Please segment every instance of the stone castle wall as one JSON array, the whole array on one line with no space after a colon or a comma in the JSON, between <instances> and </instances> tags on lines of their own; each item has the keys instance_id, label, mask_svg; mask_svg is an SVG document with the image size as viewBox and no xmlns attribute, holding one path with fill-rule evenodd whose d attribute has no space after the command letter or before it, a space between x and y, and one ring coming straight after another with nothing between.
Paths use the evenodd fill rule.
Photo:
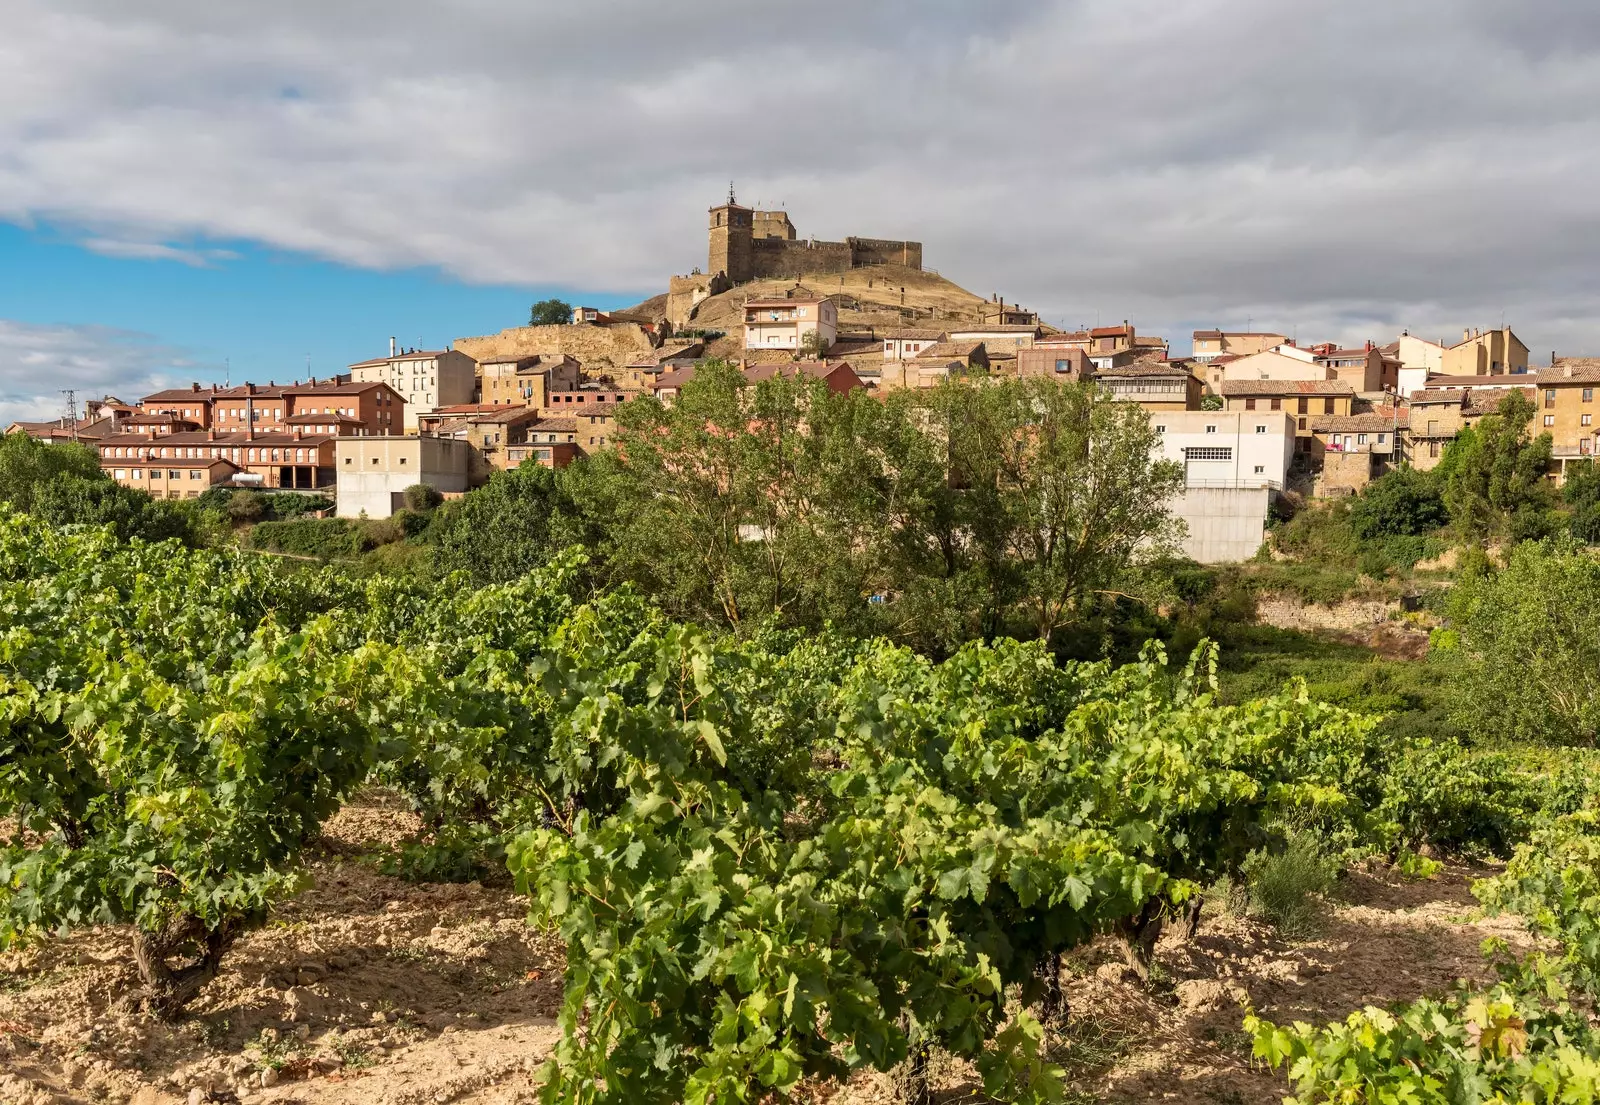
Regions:
<instances>
[{"instance_id":1,"label":"stone castle wall","mask_svg":"<svg viewBox=\"0 0 1600 1105\"><path fill-rule=\"evenodd\" d=\"M806 241L791 241L778 238L759 238L751 243L751 272L748 278L761 279L847 271L853 266L850 246L845 243Z\"/></svg>"},{"instance_id":2,"label":"stone castle wall","mask_svg":"<svg viewBox=\"0 0 1600 1105\"><path fill-rule=\"evenodd\" d=\"M529 356L534 354L571 356L590 370L604 366L620 368L638 354L653 349L652 340L638 324L618 322L605 326L589 324L509 328L496 335L458 338L453 347L480 362L496 358Z\"/></svg>"},{"instance_id":3,"label":"stone castle wall","mask_svg":"<svg viewBox=\"0 0 1600 1105\"><path fill-rule=\"evenodd\" d=\"M852 237L846 240L851 252L853 265L892 264L902 265L920 271L923 263L923 248L920 242L886 240Z\"/></svg>"}]
</instances>

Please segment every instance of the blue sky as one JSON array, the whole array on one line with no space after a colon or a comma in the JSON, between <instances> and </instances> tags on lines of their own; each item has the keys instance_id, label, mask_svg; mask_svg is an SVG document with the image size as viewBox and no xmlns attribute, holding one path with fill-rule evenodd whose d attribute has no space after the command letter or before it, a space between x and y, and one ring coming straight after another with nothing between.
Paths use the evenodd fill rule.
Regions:
<instances>
[{"instance_id":1,"label":"blue sky","mask_svg":"<svg viewBox=\"0 0 1600 1105\"><path fill-rule=\"evenodd\" d=\"M606 308L636 303L643 295L577 295L561 288L464 283L436 269L412 268L384 271L357 268L237 241L154 247L103 243L89 248L85 235L47 226L31 229L0 223L0 317L25 326L55 331L87 329L142 353L149 372L178 380L221 381L230 370L234 382L305 377L308 355L312 374L330 375L352 362L384 353L391 334L404 346L440 347L457 338L525 324L530 303L550 295ZM151 256L107 256L96 249L140 252Z\"/></svg>"}]
</instances>

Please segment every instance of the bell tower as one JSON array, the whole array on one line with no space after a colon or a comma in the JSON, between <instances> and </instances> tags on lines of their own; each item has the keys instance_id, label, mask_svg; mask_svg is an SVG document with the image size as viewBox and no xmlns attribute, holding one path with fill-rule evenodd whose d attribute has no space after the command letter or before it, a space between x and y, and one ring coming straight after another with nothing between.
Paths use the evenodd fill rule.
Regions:
<instances>
[{"instance_id":1,"label":"bell tower","mask_svg":"<svg viewBox=\"0 0 1600 1105\"><path fill-rule=\"evenodd\" d=\"M753 211L737 203L733 186L730 181L727 203L710 208L708 273L713 275L721 271L734 284L750 281L754 276L752 255Z\"/></svg>"}]
</instances>

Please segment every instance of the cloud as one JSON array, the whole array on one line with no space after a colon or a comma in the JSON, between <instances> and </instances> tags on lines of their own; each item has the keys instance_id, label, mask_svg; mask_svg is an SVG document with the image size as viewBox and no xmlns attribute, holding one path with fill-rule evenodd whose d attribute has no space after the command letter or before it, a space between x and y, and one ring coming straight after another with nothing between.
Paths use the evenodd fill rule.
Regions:
<instances>
[{"instance_id":1,"label":"cloud","mask_svg":"<svg viewBox=\"0 0 1600 1105\"><path fill-rule=\"evenodd\" d=\"M16 420L46 420L66 413L66 389L75 390L80 414L85 401L112 393L132 403L143 395L174 384L180 375L186 380L193 363L182 350L166 346L147 335L97 326L37 325L0 319L0 429Z\"/></svg>"},{"instance_id":2,"label":"cloud","mask_svg":"<svg viewBox=\"0 0 1600 1105\"><path fill-rule=\"evenodd\" d=\"M465 280L655 293L668 275L704 262L704 211L735 177L744 200L783 201L803 234L921 238L929 264L969 287L1031 304L1059 323L1128 318L1185 342L1187 327L1253 323L1341 341L1391 337L1402 326L1438 335L1508 319L1533 346L1600 350L1588 327L1600 295L1600 211L1589 197L1600 166L1600 9L1565 1L1275 0L818 0L805 11L722 0L596 0L584 5L283 0L271 5L172 0L7 0L7 34L0 41L0 218L81 224L98 247L209 264L204 240L252 240L362 266L437 265Z\"/></svg>"},{"instance_id":3,"label":"cloud","mask_svg":"<svg viewBox=\"0 0 1600 1105\"><path fill-rule=\"evenodd\" d=\"M79 243L90 251L104 256L123 259L172 261L198 268L212 267L217 262L238 258L238 254L232 250L209 248L184 248L160 243L122 240L110 238L92 237Z\"/></svg>"}]
</instances>

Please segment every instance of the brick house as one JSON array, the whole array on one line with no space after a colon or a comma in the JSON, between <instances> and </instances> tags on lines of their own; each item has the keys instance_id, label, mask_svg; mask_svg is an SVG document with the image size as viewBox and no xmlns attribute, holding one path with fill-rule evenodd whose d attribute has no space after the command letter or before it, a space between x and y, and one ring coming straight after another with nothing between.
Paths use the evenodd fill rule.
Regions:
<instances>
[{"instance_id":1,"label":"brick house","mask_svg":"<svg viewBox=\"0 0 1600 1105\"><path fill-rule=\"evenodd\" d=\"M1242 380L1224 380L1219 386L1226 410L1281 410L1294 416L1296 421L1296 449L1300 452L1310 451L1314 440L1310 425L1310 418L1321 416L1350 415L1355 397L1354 389L1346 381L1325 379L1297 380L1246 379Z\"/></svg>"},{"instance_id":2,"label":"brick house","mask_svg":"<svg viewBox=\"0 0 1600 1105\"><path fill-rule=\"evenodd\" d=\"M1405 436L1409 427L1410 413L1406 408L1396 405L1363 413L1313 416L1310 423L1313 441L1310 449L1312 466L1320 469L1318 488L1320 494L1357 494L1373 480L1405 461Z\"/></svg>"}]
</instances>

